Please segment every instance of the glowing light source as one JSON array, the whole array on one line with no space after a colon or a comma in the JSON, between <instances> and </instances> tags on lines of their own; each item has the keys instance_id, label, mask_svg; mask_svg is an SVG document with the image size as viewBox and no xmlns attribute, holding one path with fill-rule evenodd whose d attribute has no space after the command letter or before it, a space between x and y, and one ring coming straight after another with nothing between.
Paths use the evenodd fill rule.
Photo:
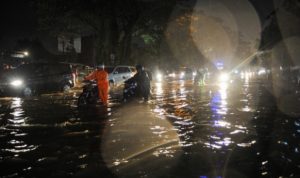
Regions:
<instances>
[{"instance_id":1,"label":"glowing light source","mask_svg":"<svg viewBox=\"0 0 300 178\"><path fill-rule=\"evenodd\" d=\"M183 72L180 73L180 78L183 78L185 75L185 73Z\"/></svg>"},{"instance_id":2,"label":"glowing light source","mask_svg":"<svg viewBox=\"0 0 300 178\"><path fill-rule=\"evenodd\" d=\"M162 74L161 73L157 73L156 76L157 81L160 82L162 81Z\"/></svg>"},{"instance_id":3,"label":"glowing light source","mask_svg":"<svg viewBox=\"0 0 300 178\"><path fill-rule=\"evenodd\" d=\"M23 81L21 80L15 80L10 83L12 86L18 87L22 85L23 83Z\"/></svg>"},{"instance_id":4,"label":"glowing light source","mask_svg":"<svg viewBox=\"0 0 300 178\"><path fill-rule=\"evenodd\" d=\"M175 73L171 73L170 72L169 77L175 77L176 76Z\"/></svg>"},{"instance_id":5,"label":"glowing light source","mask_svg":"<svg viewBox=\"0 0 300 178\"><path fill-rule=\"evenodd\" d=\"M219 82L228 82L229 80L229 74L225 73L222 73L219 77Z\"/></svg>"},{"instance_id":6,"label":"glowing light source","mask_svg":"<svg viewBox=\"0 0 300 178\"><path fill-rule=\"evenodd\" d=\"M261 69L258 71L258 75L261 75L266 74L266 70L265 69Z\"/></svg>"},{"instance_id":7,"label":"glowing light source","mask_svg":"<svg viewBox=\"0 0 300 178\"><path fill-rule=\"evenodd\" d=\"M25 51L23 52L24 56L27 56L25 57L29 56L29 52L28 51Z\"/></svg>"}]
</instances>

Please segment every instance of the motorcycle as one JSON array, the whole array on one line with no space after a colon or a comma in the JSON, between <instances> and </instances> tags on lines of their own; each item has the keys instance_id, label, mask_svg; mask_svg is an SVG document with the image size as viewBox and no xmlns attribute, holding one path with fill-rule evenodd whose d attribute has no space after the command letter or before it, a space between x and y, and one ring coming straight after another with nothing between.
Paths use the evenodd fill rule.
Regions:
<instances>
[{"instance_id":1,"label":"motorcycle","mask_svg":"<svg viewBox=\"0 0 300 178\"><path fill-rule=\"evenodd\" d=\"M96 104L99 100L98 93L98 87L96 81L84 81L83 91L82 92L79 96L78 98L77 105L79 107L83 106ZM123 97L123 101L128 101L129 99L137 96L137 85L135 81L128 80L124 82Z\"/></svg>"},{"instance_id":2,"label":"motorcycle","mask_svg":"<svg viewBox=\"0 0 300 178\"><path fill-rule=\"evenodd\" d=\"M96 104L99 99L98 94L98 87L96 81L84 81L83 91L80 95L78 99L77 105L80 107L81 106L89 105L92 104Z\"/></svg>"},{"instance_id":3,"label":"motorcycle","mask_svg":"<svg viewBox=\"0 0 300 178\"><path fill-rule=\"evenodd\" d=\"M83 91L80 95L77 102L78 107L96 104L99 100L98 93L98 87L96 82L94 81L84 81ZM125 102L129 100L138 96L137 91L137 84L136 82L131 80L128 80L124 82L123 95L123 101Z\"/></svg>"},{"instance_id":4,"label":"motorcycle","mask_svg":"<svg viewBox=\"0 0 300 178\"><path fill-rule=\"evenodd\" d=\"M123 101L125 102L129 100L131 98L133 98L137 96L137 83L134 81L130 80L126 80L124 83L123 96Z\"/></svg>"}]
</instances>

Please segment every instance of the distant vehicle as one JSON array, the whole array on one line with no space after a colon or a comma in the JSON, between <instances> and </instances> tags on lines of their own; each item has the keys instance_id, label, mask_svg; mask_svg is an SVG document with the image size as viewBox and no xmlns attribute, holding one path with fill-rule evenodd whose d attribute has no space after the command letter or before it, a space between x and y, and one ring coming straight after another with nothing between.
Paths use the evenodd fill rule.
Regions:
<instances>
[{"instance_id":1,"label":"distant vehicle","mask_svg":"<svg viewBox=\"0 0 300 178\"><path fill-rule=\"evenodd\" d=\"M15 69L7 72L1 76L0 83L0 94L14 95L29 96L42 92L49 91L67 91L74 86L74 74L72 70L71 65L67 64L59 63L32 63L26 64L21 65Z\"/></svg>"},{"instance_id":2,"label":"distant vehicle","mask_svg":"<svg viewBox=\"0 0 300 178\"><path fill-rule=\"evenodd\" d=\"M133 76L136 72L135 67L131 66L106 66L105 69L108 72L109 76L109 83L111 87L114 86L118 86L124 83L124 81L125 81Z\"/></svg>"},{"instance_id":3,"label":"distant vehicle","mask_svg":"<svg viewBox=\"0 0 300 178\"><path fill-rule=\"evenodd\" d=\"M196 74L197 73L190 68L186 67L180 67L168 73L168 77L169 79L178 80L193 80Z\"/></svg>"}]
</instances>

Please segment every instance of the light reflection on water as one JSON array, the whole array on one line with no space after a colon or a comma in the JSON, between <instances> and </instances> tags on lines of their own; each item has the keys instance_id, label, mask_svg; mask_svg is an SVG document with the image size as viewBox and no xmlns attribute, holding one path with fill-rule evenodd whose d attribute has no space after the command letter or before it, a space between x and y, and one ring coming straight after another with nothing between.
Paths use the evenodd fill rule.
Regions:
<instances>
[{"instance_id":1,"label":"light reflection on water","mask_svg":"<svg viewBox=\"0 0 300 178\"><path fill-rule=\"evenodd\" d=\"M163 93L162 82L159 82L155 83L155 88L156 94L155 92L156 96L161 96Z\"/></svg>"},{"instance_id":2,"label":"light reflection on water","mask_svg":"<svg viewBox=\"0 0 300 178\"><path fill-rule=\"evenodd\" d=\"M208 90L203 86L197 88L193 91L189 91L186 82L184 85L181 81L177 87L174 83L167 88L165 87L165 92L161 92L159 93L169 100L165 100L157 101L154 112L161 116L163 115L169 119L177 132L180 139L180 144L182 148L189 148L195 151L186 152L192 155L200 146L201 149L206 148L204 155L205 154L209 154L215 150L219 150L224 154L231 152L234 147L241 148L253 148L257 142L255 139L248 139L253 133L249 131L249 125L248 121L252 118L252 113L248 112L255 112L255 101L253 105L253 97L250 90L249 77L246 81L240 91L226 83L222 83ZM153 155L159 155L170 152L159 151ZM189 110L186 108L196 108L200 109L194 113L193 109ZM244 106L233 106L240 102ZM185 115L189 115L190 120L185 119ZM222 164L218 164L214 167L220 167L221 170ZM246 114L245 115L239 116L241 112ZM174 97L168 97L168 94L172 95ZM175 103L175 105L171 105L167 103ZM238 92L242 93L240 98ZM189 97L193 98L192 100L187 98ZM190 92L195 92L194 94Z\"/></svg>"},{"instance_id":3,"label":"light reflection on water","mask_svg":"<svg viewBox=\"0 0 300 178\"><path fill-rule=\"evenodd\" d=\"M211 109L213 113L213 119L214 117L217 121L218 120L224 117L222 116L225 115L226 115L228 110L227 105L227 92L228 84L226 83L220 83L219 86L219 90L213 94L210 104L211 104Z\"/></svg>"},{"instance_id":4,"label":"light reflection on water","mask_svg":"<svg viewBox=\"0 0 300 178\"><path fill-rule=\"evenodd\" d=\"M28 101L18 98L10 99L9 110L1 111L1 118L5 117L7 122L1 122L0 134L2 143L1 152L1 160L12 160L16 157L31 163L22 168L28 172L44 169L41 165L51 168L56 164L62 167L60 171L71 173L78 169L89 169L92 164L106 166L102 159L103 153L99 148L103 141L102 134L117 126L123 126L113 134L118 136L107 140L109 144L107 149L116 153L112 155L112 165L118 168L125 165L129 166L142 160L135 157L117 158L119 154L129 152L131 148L147 145L159 145L158 140L168 143L177 143L177 147L168 144L158 147L154 147L149 150L150 156L161 160L168 160L173 163L160 166L160 170L174 171L168 175L176 175L187 169L185 177L219 177L214 175L226 175L226 171L232 169L250 177L258 177L264 175L273 175L286 177L295 171L299 171L300 149L299 143L300 131L300 120L279 114L270 116L274 111L270 105L270 98L259 100L258 90L250 79L239 88L235 85L228 85L224 83L219 85L193 86L190 82L166 83L154 83L153 98L153 104L149 104L149 111L157 116L150 126L138 132L136 136L129 134L131 129L136 130L145 124L140 118L136 118L135 122L129 123L133 115L126 117L112 115L108 120L102 118L103 114L102 109L97 108L85 110L81 112L76 109L68 107L68 103L54 99L50 102L34 100ZM136 138L128 141L135 143L142 143L138 145L123 145L128 138ZM134 170L142 167L153 166L152 164L135 165ZM141 170L141 177L151 175L147 170ZM105 112L108 115L114 112L114 108L107 108ZM59 163L68 162L71 168L67 168ZM280 169L285 166L282 172L276 172L276 168ZM42 106L30 105L31 101ZM134 106L129 113L136 113ZM150 135L141 135L147 131ZM121 137L122 133L129 137ZM49 109L54 113L48 113Z\"/></svg>"},{"instance_id":5,"label":"light reflection on water","mask_svg":"<svg viewBox=\"0 0 300 178\"><path fill-rule=\"evenodd\" d=\"M25 125L28 118L28 117L25 116L25 113L22 107L23 101L23 99L19 98L13 98L10 106L11 110L10 114L11 118L9 119L8 120L7 124L12 127L12 131L10 132L10 136L16 139L8 140L5 148L1 149L2 152L5 152L13 154L20 153L24 153L31 152L37 149L38 145L27 144L25 140L21 140L24 136L28 136L26 132L21 132L21 130L16 128ZM17 156L19 155L14 155Z\"/></svg>"}]
</instances>

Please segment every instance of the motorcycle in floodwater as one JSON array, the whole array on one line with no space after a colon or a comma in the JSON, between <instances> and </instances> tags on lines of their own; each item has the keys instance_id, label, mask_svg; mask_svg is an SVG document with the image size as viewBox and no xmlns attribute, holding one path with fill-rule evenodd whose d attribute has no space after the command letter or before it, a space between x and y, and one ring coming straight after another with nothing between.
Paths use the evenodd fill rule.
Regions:
<instances>
[{"instance_id":1,"label":"motorcycle in floodwater","mask_svg":"<svg viewBox=\"0 0 300 178\"><path fill-rule=\"evenodd\" d=\"M127 80L124 82L123 97L123 101L125 102L132 98L137 97L137 83L135 81Z\"/></svg>"},{"instance_id":2,"label":"motorcycle in floodwater","mask_svg":"<svg viewBox=\"0 0 300 178\"><path fill-rule=\"evenodd\" d=\"M96 81L84 81L83 91L78 98L78 99L77 103L78 107L91 105L95 105L99 101L98 92L98 87ZM137 85L135 81L132 81L128 80L124 82L123 97L123 101L125 102L132 98L136 97L137 95Z\"/></svg>"},{"instance_id":3,"label":"motorcycle in floodwater","mask_svg":"<svg viewBox=\"0 0 300 178\"><path fill-rule=\"evenodd\" d=\"M80 106L84 106L94 104L96 104L99 99L98 94L98 89L97 82L95 81L84 81L83 91L80 95L78 99L77 105L80 107Z\"/></svg>"}]
</instances>

